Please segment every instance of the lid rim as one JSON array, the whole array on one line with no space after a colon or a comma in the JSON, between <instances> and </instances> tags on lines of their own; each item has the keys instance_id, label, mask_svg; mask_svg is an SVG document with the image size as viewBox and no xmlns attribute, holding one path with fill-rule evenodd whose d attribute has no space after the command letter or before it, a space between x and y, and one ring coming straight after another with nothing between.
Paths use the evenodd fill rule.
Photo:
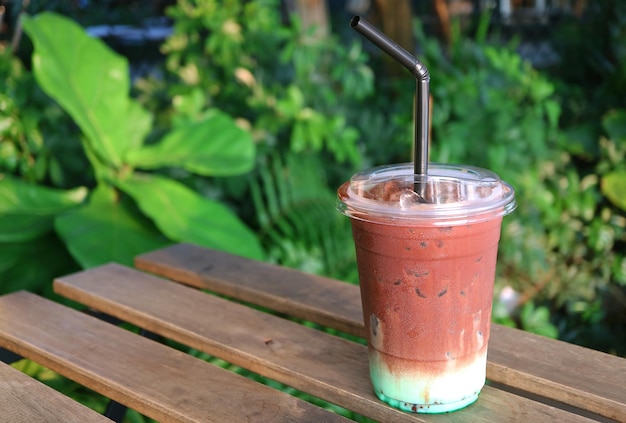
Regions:
<instances>
[{"instance_id":1,"label":"lid rim","mask_svg":"<svg viewBox=\"0 0 626 423\"><path fill-rule=\"evenodd\" d=\"M380 166L357 173L351 179L340 186L337 193L337 210L343 214L352 218L379 223L381 219L398 224L416 223L420 221L428 221L432 224L451 224L450 222L466 223L472 221L492 219L510 214L517 207L514 188L492 171L476 167L432 163L428 175L414 175L411 162L406 164ZM467 187L458 201L445 201L445 195L451 192L444 192L443 203L415 203L415 207L411 206L402 209L399 201L388 201L365 197L373 189L385 183L396 182L406 185L416 183L418 179L435 184L457 182L458 190ZM479 192L484 188L492 190L486 194ZM455 189L454 185L450 185L447 189ZM458 194L452 191L452 195ZM371 215L372 219L366 217Z\"/></svg>"}]
</instances>

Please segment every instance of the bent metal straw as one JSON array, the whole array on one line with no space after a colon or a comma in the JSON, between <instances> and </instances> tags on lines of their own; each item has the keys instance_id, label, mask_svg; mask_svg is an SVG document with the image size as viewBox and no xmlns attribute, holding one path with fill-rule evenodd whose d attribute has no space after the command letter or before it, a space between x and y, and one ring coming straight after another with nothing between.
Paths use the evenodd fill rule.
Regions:
<instances>
[{"instance_id":1,"label":"bent metal straw","mask_svg":"<svg viewBox=\"0 0 626 423\"><path fill-rule=\"evenodd\" d=\"M429 123L429 89L430 75L426 67L416 58L406 50L390 39L371 24L359 16L354 16L350 22L350 26L410 71L416 78L416 100L414 120L415 131L414 142L414 172L417 179L428 174ZM423 192L420 188L419 192L424 200ZM422 184L416 183L416 188Z\"/></svg>"}]
</instances>

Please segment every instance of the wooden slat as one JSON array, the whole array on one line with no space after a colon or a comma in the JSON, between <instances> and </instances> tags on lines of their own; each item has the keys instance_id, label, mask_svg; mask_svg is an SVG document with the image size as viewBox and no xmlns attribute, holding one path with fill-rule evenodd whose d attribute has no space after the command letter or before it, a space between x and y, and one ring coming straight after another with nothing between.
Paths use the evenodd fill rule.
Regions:
<instances>
[{"instance_id":1,"label":"wooden slat","mask_svg":"<svg viewBox=\"0 0 626 423\"><path fill-rule=\"evenodd\" d=\"M626 422L626 359L522 331L492 324L491 335L498 348L493 348L490 340L488 356L488 377L500 383L574 406L620 422Z\"/></svg>"},{"instance_id":2,"label":"wooden slat","mask_svg":"<svg viewBox=\"0 0 626 423\"><path fill-rule=\"evenodd\" d=\"M73 380L160 422L239 422L262 421L293 422L348 421L341 417L303 401L165 346L51 301L26 292L18 292L0 297L0 345L49 368Z\"/></svg>"},{"instance_id":3,"label":"wooden slat","mask_svg":"<svg viewBox=\"0 0 626 423\"><path fill-rule=\"evenodd\" d=\"M206 289L244 301L340 330L344 332L364 337L359 287L346 283L339 283L334 280L258 261L250 260L229 254L188 244L175 244L175 245L139 256L135 260L136 267L197 288Z\"/></svg>"},{"instance_id":4,"label":"wooden slat","mask_svg":"<svg viewBox=\"0 0 626 423\"><path fill-rule=\"evenodd\" d=\"M116 317L223 359L380 421L408 422L421 421L433 421L441 417L428 417L400 412L375 399L369 380L367 350L365 346L306 327L299 324L132 269L114 264L104 266L57 279L54 286L57 293ZM476 403L450 420L460 422L492 422L495 415L502 421L589 421L582 417L487 386Z\"/></svg>"},{"instance_id":5,"label":"wooden slat","mask_svg":"<svg viewBox=\"0 0 626 423\"><path fill-rule=\"evenodd\" d=\"M111 420L94 411L4 363L0 362L0 421L14 423L31 423L36 422L59 423L111 423Z\"/></svg>"},{"instance_id":6,"label":"wooden slat","mask_svg":"<svg viewBox=\"0 0 626 423\"><path fill-rule=\"evenodd\" d=\"M357 286L227 254L187 244L179 244L136 257L135 263L138 268L161 275L185 284L223 294L248 302L263 306L359 336L364 336L359 290ZM498 325L492 324L492 334L489 346L487 373L488 379L515 389L526 390L549 399L562 402L619 421L626 421L626 360L610 355Z\"/></svg>"}]
</instances>

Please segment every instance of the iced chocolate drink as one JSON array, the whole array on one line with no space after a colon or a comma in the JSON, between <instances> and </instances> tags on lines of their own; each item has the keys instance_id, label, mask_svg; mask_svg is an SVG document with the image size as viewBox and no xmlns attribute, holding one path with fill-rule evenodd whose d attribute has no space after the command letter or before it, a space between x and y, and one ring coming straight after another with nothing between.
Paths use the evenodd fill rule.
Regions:
<instances>
[{"instance_id":1,"label":"iced chocolate drink","mask_svg":"<svg viewBox=\"0 0 626 423\"><path fill-rule=\"evenodd\" d=\"M355 175L338 189L339 209L351 218L359 272L364 319L368 337L370 374L375 393L382 400L395 407L408 411L428 413L448 412L464 407L476 400L485 380L486 362L497 251L502 217L515 208L513 189L493 173L479 168L431 164L428 176L414 177L412 164L376 168Z\"/></svg>"}]
</instances>

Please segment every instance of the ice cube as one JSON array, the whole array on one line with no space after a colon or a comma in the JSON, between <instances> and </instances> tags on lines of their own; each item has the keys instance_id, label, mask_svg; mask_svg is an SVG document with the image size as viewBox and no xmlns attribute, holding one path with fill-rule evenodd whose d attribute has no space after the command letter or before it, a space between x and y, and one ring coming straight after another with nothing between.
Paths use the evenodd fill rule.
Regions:
<instances>
[{"instance_id":1,"label":"ice cube","mask_svg":"<svg viewBox=\"0 0 626 423\"><path fill-rule=\"evenodd\" d=\"M401 209L408 209L415 205L419 204L424 202L424 200L418 193L411 189L406 189L401 192L399 199L399 202Z\"/></svg>"}]
</instances>

